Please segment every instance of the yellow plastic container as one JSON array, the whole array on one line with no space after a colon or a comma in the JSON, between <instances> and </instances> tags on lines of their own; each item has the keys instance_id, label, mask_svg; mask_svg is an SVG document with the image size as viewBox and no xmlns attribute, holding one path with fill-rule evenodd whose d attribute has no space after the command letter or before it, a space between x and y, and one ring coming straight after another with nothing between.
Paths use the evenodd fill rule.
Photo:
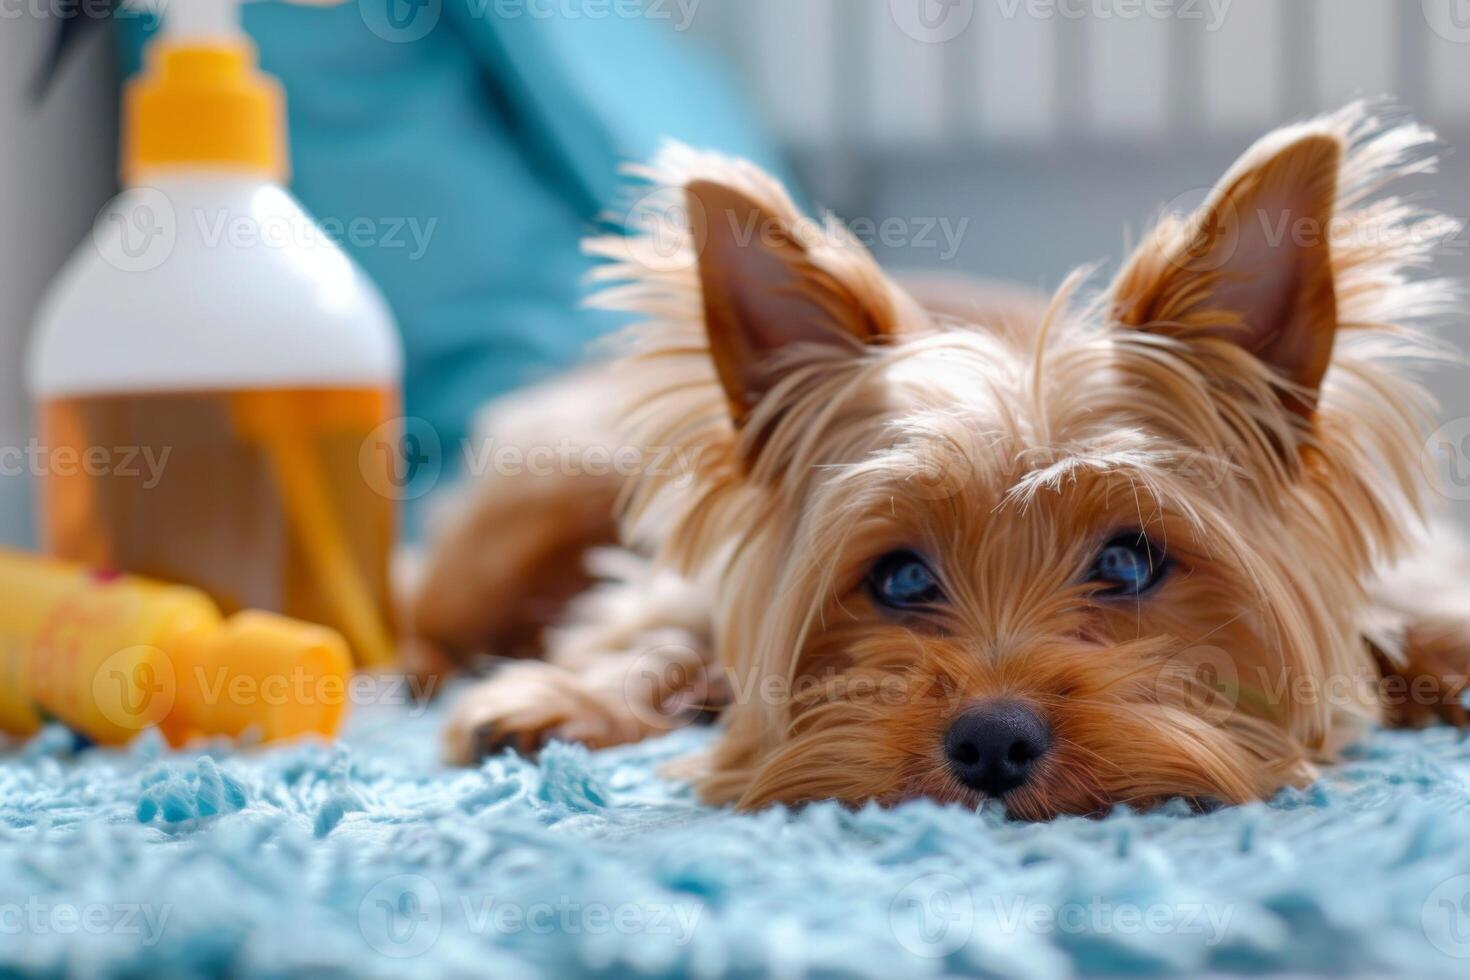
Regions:
<instances>
[{"instance_id":1,"label":"yellow plastic container","mask_svg":"<svg viewBox=\"0 0 1470 980\"><path fill-rule=\"evenodd\" d=\"M264 612L244 611L224 619L216 605L200 591L132 577L91 572L75 565L0 550L0 730L15 735L34 734L49 717L64 723L100 744L123 744L145 729L157 727L175 747L205 735L239 736L249 732L266 741L336 733L345 713L352 662L344 639L331 629Z\"/></svg>"}]
</instances>

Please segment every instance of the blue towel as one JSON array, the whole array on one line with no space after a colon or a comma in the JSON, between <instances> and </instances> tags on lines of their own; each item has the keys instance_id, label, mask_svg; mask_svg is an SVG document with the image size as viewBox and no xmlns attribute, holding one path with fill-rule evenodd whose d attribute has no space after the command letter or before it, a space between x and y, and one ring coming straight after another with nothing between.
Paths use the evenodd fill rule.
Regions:
<instances>
[{"instance_id":1,"label":"blue towel","mask_svg":"<svg viewBox=\"0 0 1470 980\"><path fill-rule=\"evenodd\" d=\"M60 728L0 756L0 976L169 977L527 977L988 976L1309 974L1464 978L1470 954L1470 745L1457 730L1379 733L1316 785L1260 804L1199 814L1180 804L1156 812L1027 824L921 801L886 810L822 805L744 815L697 805L687 786L658 777L659 764L708 744L709 730L687 729L654 741L599 753L553 744L536 765L508 753L471 770L443 769L434 759L439 707L421 714L389 686L354 716L342 744L194 754L168 752L150 735L127 750L75 749Z\"/></svg>"}]
</instances>

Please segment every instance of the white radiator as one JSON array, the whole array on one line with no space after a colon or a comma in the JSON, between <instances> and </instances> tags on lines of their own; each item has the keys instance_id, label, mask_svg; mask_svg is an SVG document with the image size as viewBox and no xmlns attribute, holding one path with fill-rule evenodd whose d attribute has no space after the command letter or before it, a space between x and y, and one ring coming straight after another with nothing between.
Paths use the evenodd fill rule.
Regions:
<instances>
[{"instance_id":1,"label":"white radiator","mask_svg":"<svg viewBox=\"0 0 1470 980\"><path fill-rule=\"evenodd\" d=\"M1035 144L1059 140L1123 142L1199 133L1220 137L1257 132L1279 122L1339 105L1357 95L1391 94L1444 129L1470 129L1470 0L738 0L702 0L689 23L692 38L724 49L746 81L751 94L792 148Z\"/></svg>"}]
</instances>

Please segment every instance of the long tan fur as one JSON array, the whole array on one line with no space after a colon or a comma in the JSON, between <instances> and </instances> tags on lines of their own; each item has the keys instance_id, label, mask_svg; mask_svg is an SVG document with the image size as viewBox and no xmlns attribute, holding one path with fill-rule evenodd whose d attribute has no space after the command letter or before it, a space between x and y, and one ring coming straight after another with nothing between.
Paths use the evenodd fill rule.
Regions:
<instances>
[{"instance_id":1,"label":"long tan fur","mask_svg":"<svg viewBox=\"0 0 1470 980\"><path fill-rule=\"evenodd\" d=\"M1240 159L1199 214L1164 217L1106 290L1084 297L1080 274L1035 309L933 302L893 281L837 222L806 220L777 183L747 163L673 146L646 170L640 234L592 239L587 249L603 259L597 305L639 315L597 386L621 419L620 438L631 447L680 446L696 464L692 474L643 472L625 484L618 512L627 544L652 556L651 575L675 575L702 604L701 620L681 627L708 674L700 690L729 699L716 748L692 770L704 799L750 807L823 798L892 802L916 796L979 802L947 769L941 747L946 726L965 707L1003 696L1044 714L1056 740L1035 777L1005 799L1012 813L1035 818L1180 796L1242 802L1306 780L1384 710L1381 676L1414 662L1414 603L1376 602L1381 580L1417 546L1428 502L1419 455L1432 404L1405 366L1440 354L1415 328L1454 308L1453 287L1420 273L1455 223L1380 193L1392 179L1433 168L1429 132L1409 123L1388 124L1361 105L1269 135ZM684 192L693 185L727 188L798 250L814 295L803 309L860 312L872 326L864 344L793 343L768 355L759 397L736 411L709 341L711 286L691 210L727 196ZM1239 282L1241 261L1214 266L1220 235L1252 236L1250 207L1283 201L1319 212L1289 271L1263 287ZM1157 593L1125 602L1097 598L1079 578L1099 544L1120 529L1137 529L1166 548L1172 568ZM874 559L899 547L931 556L949 602L919 622L879 610L863 584ZM1257 338L1234 307L1289 292L1291 329ZM456 721L450 754L470 758L470 732L507 720L472 694ZM598 702L607 744L659 729L628 723L627 688ZM1434 630L1438 671L1470 662L1462 622ZM577 710L569 707L537 730L565 733ZM581 691L573 669L561 685Z\"/></svg>"}]
</instances>

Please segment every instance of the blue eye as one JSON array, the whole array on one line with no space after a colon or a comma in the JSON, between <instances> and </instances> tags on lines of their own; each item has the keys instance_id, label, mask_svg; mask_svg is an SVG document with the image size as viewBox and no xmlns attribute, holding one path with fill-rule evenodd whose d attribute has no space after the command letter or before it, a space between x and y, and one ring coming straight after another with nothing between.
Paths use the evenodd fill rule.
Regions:
<instances>
[{"instance_id":1,"label":"blue eye","mask_svg":"<svg viewBox=\"0 0 1470 980\"><path fill-rule=\"evenodd\" d=\"M1114 538L1105 545L1095 560L1088 579L1101 584L1105 595L1136 596L1147 591L1161 578L1166 566L1164 555L1154 548L1142 533L1132 532Z\"/></svg>"},{"instance_id":2,"label":"blue eye","mask_svg":"<svg viewBox=\"0 0 1470 980\"><path fill-rule=\"evenodd\" d=\"M942 601L944 597L936 576L919 556L909 551L895 551L882 556L874 565L869 575L869 588L877 601L891 608L908 609Z\"/></svg>"}]
</instances>

